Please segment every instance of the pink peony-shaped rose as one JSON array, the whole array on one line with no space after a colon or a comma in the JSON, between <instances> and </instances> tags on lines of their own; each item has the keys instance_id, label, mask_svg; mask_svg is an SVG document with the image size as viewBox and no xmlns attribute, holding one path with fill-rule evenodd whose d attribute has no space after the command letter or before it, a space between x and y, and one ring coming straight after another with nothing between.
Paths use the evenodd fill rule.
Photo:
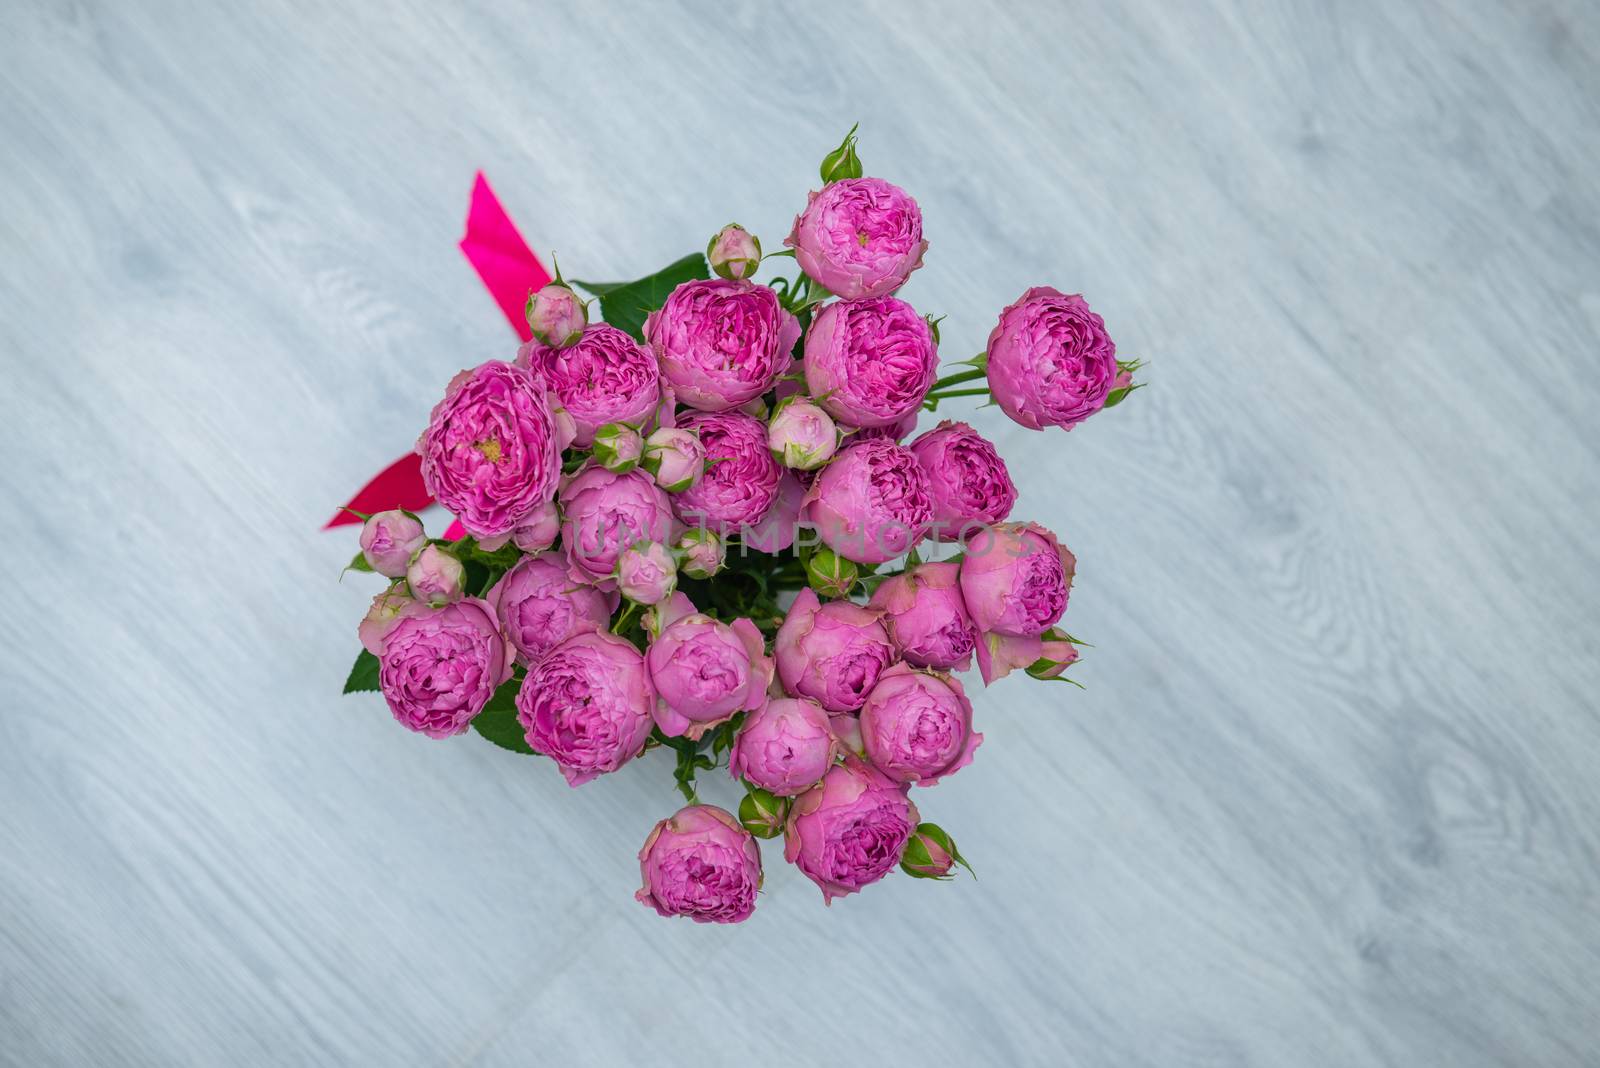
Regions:
<instances>
[{"instance_id":1,"label":"pink peony-shaped rose","mask_svg":"<svg viewBox=\"0 0 1600 1068\"><path fill-rule=\"evenodd\" d=\"M409 729L438 739L461 733L511 673L512 651L500 633L492 608L482 600L466 599L435 609L414 601L402 608L374 654L380 659L379 685L395 719Z\"/></svg>"},{"instance_id":2,"label":"pink peony-shaped rose","mask_svg":"<svg viewBox=\"0 0 1600 1068\"><path fill-rule=\"evenodd\" d=\"M927 474L907 448L882 439L857 443L842 451L830 464L821 470L805 496L801 518L815 527L821 540L839 555L856 562L874 564L885 562L909 551L925 536L933 518L930 484Z\"/></svg>"},{"instance_id":3,"label":"pink peony-shaped rose","mask_svg":"<svg viewBox=\"0 0 1600 1068\"><path fill-rule=\"evenodd\" d=\"M870 598L869 607L880 610L890 637L904 659L914 665L941 670L965 670L970 667L977 633L965 605L959 582L960 563L953 561L924 563L881 583Z\"/></svg>"},{"instance_id":4,"label":"pink peony-shaped rose","mask_svg":"<svg viewBox=\"0 0 1600 1068\"><path fill-rule=\"evenodd\" d=\"M778 674L786 690L794 695L813 698L831 713L859 709L884 669L895 660L895 651L881 622L879 612L847 601L831 601L823 605L813 589L801 589L776 635L774 645Z\"/></svg>"},{"instance_id":5,"label":"pink peony-shaped rose","mask_svg":"<svg viewBox=\"0 0 1600 1068\"><path fill-rule=\"evenodd\" d=\"M893 292L920 266L928 244L923 238L921 213L914 199L896 186L877 178L865 177L832 181L819 192L810 192L806 209L798 216L784 244L795 249L796 259L803 271L837 296L851 300L881 296Z\"/></svg>"},{"instance_id":6,"label":"pink peony-shaped rose","mask_svg":"<svg viewBox=\"0 0 1600 1068\"><path fill-rule=\"evenodd\" d=\"M890 296L872 299L832 302L817 310L807 333L803 360L807 388L825 410L841 422L856 427L889 427L917 411L937 377L938 355L929 324L908 303Z\"/></svg>"},{"instance_id":7,"label":"pink peony-shaped rose","mask_svg":"<svg viewBox=\"0 0 1600 1068\"><path fill-rule=\"evenodd\" d=\"M787 365L800 332L797 319L782 306L774 290L744 280L714 279L689 281L677 286L660 309L650 314L645 325L645 336L657 355L662 374L672 386L680 402L708 412L737 407L764 394Z\"/></svg>"},{"instance_id":8,"label":"pink peony-shaped rose","mask_svg":"<svg viewBox=\"0 0 1600 1068\"><path fill-rule=\"evenodd\" d=\"M516 696L517 717L531 748L554 759L570 786L579 786L603 773L613 772L642 751L651 729L654 694L642 656L630 642L603 631L587 631L562 641L530 668Z\"/></svg>"},{"instance_id":9,"label":"pink peony-shaped rose","mask_svg":"<svg viewBox=\"0 0 1600 1068\"><path fill-rule=\"evenodd\" d=\"M576 579L592 582L607 590L614 588L613 573L621 550L640 541L671 541L676 530L668 497L649 475L637 469L619 474L594 465L583 468L562 488L559 500L563 515L562 542Z\"/></svg>"},{"instance_id":10,"label":"pink peony-shaped rose","mask_svg":"<svg viewBox=\"0 0 1600 1068\"><path fill-rule=\"evenodd\" d=\"M740 412L692 413L681 421L680 428L697 434L705 450L707 466L701 479L672 498L678 516L687 524L725 533L745 524L757 524L775 503L784 470L769 452L766 426L758 419Z\"/></svg>"},{"instance_id":11,"label":"pink peony-shaped rose","mask_svg":"<svg viewBox=\"0 0 1600 1068\"><path fill-rule=\"evenodd\" d=\"M969 539L959 572L960 585L968 613L980 631L1019 636L1037 636L1060 620L1066 606L1075 569L1074 557L1051 532L1035 523L1006 523L978 532Z\"/></svg>"},{"instance_id":12,"label":"pink peony-shaped rose","mask_svg":"<svg viewBox=\"0 0 1600 1068\"><path fill-rule=\"evenodd\" d=\"M729 754L730 775L781 797L798 795L819 781L842 750L831 730L828 713L810 698L773 698L748 716L736 736Z\"/></svg>"},{"instance_id":13,"label":"pink peony-shaped rose","mask_svg":"<svg viewBox=\"0 0 1600 1068\"><path fill-rule=\"evenodd\" d=\"M427 542L422 523L415 517L401 510L390 510L374 514L365 521L359 539L360 548L365 561L375 572L390 578L397 578L405 575L411 556Z\"/></svg>"},{"instance_id":14,"label":"pink peony-shaped rose","mask_svg":"<svg viewBox=\"0 0 1600 1068\"><path fill-rule=\"evenodd\" d=\"M638 901L655 909L662 916L687 916L699 923L737 923L751 916L763 877L758 843L729 812L715 806L691 805L655 825L639 853L643 885L635 896Z\"/></svg>"},{"instance_id":15,"label":"pink peony-shaped rose","mask_svg":"<svg viewBox=\"0 0 1600 1068\"><path fill-rule=\"evenodd\" d=\"M531 665L544 656L550 649L574 634L607 627L617 598L571 578L567 564L558 554L523 558L500 578L485 596L522 664Z\"/></svg>"},{"instance_id":16,"label":"pink peony-shaped rose","mask_svg":"<svg viewBox=\"0 0 1600 1068\"><path fill-rule=\"evenodd\" d=\"M853 893L885 876L898 865L905 847L920 818L907 795L906 788L855 757L846 757L845 761L829 770L821 782L792 802L785 830L785 858L822 889L826 901Z\"/></svg>"},{"instance_id":17,"label":"pink peony-shaped rose","mask_svg":"<svg viewBox=\"0 0 1600 1068\"><path fill-rule=\"evenodd\" d=\"M944 421L910 443L910 449L929 476L934 518L933 536L943 541L959 541L979 526L996 524L1006 519L1015 503L1018 494L1005 464L992 444L966 423Z\"/></svg>"},{"instance_id":18,"label":"pink peony-shaped rose","mask_svg":"<svg viewBox=\"0 0 1600 1068\"><path fill-rule=\"evenodd\" d=\"M863 705L859 719L863 743L868 759L874 766L894 781L929 786L969 764L983 736L971 730L972 708L959 681L901 663L885 671Z\"/></svg>"},{"instance_id":19,"label":"pink peony-shaped rose","mask_svg":"<svg viewBox=\"0 0 1600 1068\"><path fill-rule=\"evenodd\" d=\"M750 619L739 619L728 625L698 611L681 592L656 609L651 622L655 634L645 658L657 696L654 712L657 725L668 737L687 736L695 740L739 711L760 707L773 675L773 661L766 656L763 637Z\"/></svg>"},{"instance_id":20,"label":"pink peony-shaped rose","mask_svg":"<svg viewBox=\"0 0 1600 1068\"><path fill-rule=\"evenodd\" d=\"M846 441L851 444L869 440L885 439L900 443L915 430L918 420L918 411L913 411L890 426L855 428Z\"/></svg>"},{"instance_id":21,"label":"pink peony-shaped rose","mask_svg":"<svg viewBox=\"0 0 1600 1068\"><path fill-rule=\"evenodd\" d=\"M561 432L549 409L541 381L532 371L499 361L491 361L453 377L442 400L431 412L430 422L417 444L423 481L429 493L457 517L468 532L480 538L509 534L527 514L554 497L560 476Z\"/></svg>"},{"instance_id":22,"label":"pink peony-shaped rose","mask_svg":"<svg viewBox=\"0 0 1600 1068\"><path fill-rule=\"evenodd\" d=\"M1114 346L1099 315L1091 311L1081 296L1064 294L1050 287L1033 287L1003 311L987 343L987 378L994 400L1010 418L1028 429L1040 430L1049 425L1069 428L1102 408L1119 375Z\"/></svg>"},{"instance_id":23,"label":"pink peony-shaped rose","mask_svg":"<svg viewBox=\"0 0 1600 1068\"><path fill-rule=\"evenodd\" d=\"M656 605L672 596L677 584L677 562L671 550L660 542L640 542L623 550L618 558L615 575L620 593L632 602L645 605Z\"/></svg>"},{"instance_id":24,"label":"pink peony-shaped rose","mask_svg":"<svg viewBox=\"0 0 1600 1068\"><path fill-rule=\"evenodd\" d=\"M640 429L650 420L660 400L661 389L657 364L652 352L617 327L604 323L588 324L576 342L565 347L549 347L536 340L525 343L518 352L518 364L540 371L573 421L575 432L574 444L583 447L592 443L596 430L607 423L624 423Z\"/></svg>"}]
</instances>

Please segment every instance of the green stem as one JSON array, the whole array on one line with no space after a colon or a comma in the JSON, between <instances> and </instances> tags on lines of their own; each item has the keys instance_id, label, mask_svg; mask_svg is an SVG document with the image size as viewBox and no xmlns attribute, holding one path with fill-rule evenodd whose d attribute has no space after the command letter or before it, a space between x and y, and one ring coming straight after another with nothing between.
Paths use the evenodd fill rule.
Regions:
<instances>
[{"instance_id":1,"label":"green stem","mask_svg":"<svg viewBox=\"0 0 1600 1068\"><path fill-rule=\"evenodd\" d=\"M638 603L630 601L626 608L613 625L610 631L614 634L620 634L626 627L639 607Z\"/></svg>"},{"instance_id":2,"label":"green stem","mask_svg":"<svg viewBox=\"0 0 1600 1068\"><path fill-rule=\"evenodd\" d=\"M988 395L990 391L988 387L947 391L939 394L931 393L924 400L934 402L955 397Z\"/></svg>"},{"instance_id":3,"label":"green stem","mask_svg":"<svg viewBox=\"0 0 1600 1068\"><path fill-rule=\"evenodd\" d=\"M987 373L985 369L974 369L969 371L961 372L938 379L929 390L931 394L949 386L985 377Z\"/></svg>"}]
</instances>

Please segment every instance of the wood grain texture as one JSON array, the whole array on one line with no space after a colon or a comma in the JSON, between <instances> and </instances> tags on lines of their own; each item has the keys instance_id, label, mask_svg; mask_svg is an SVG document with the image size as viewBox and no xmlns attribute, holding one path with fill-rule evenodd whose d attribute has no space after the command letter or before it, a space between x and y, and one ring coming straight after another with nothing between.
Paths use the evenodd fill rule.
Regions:
<instances>
[{"instance_id":1,"label":"wood grain texture","mask_svg":"<svg viewBox=\"0 0 1600 1068\"><path fill-rule=\"evenodd\" d=\"M984 1062L1099 1066L1595 1066L1600 1005L1600 633L1600 422L1600 11L1582 2L908 5L572 4L533 10L429 4L116 4L14 2L0 11L0 360L9 403L0 426L0 495L9 532L0 685L0 1061L16 1065ZM531 241L579 277L628 277L670 261L734 218L777 245L827 149L859 118L868 170L905 185L922 201L933 249L905 295L944 321L947 354L978 350L999 308L1035 282L1084 292L1155 386L1070 434L1032 435L985 409L970 416L1013 460L1025 513L1062 532L1081 562L1068 624L1092 643L1080 691L1010 679L977 697L985 746L972 767L917 801L957 836L982 878L935 886L899 877L831 908L769 848L767 890L754 920L733 931L663 921L631 901L639 841L677 802L660 759L572 792L550 768L467 738L440 744L397 729L376 700L338 698L370 582L332 582L354 539L316 531L329 508L410 443L451 372L511 350L497 311L455 249L473 168L484 166Z\"/></svg>"}]
</instances>

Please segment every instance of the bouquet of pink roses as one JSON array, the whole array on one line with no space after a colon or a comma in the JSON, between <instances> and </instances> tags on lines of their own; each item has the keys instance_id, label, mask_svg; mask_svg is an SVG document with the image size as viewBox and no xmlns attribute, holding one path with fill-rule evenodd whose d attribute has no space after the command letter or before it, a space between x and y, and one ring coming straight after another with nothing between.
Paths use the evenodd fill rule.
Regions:
<instances>
[{"instance_id":1,"label":"bouquet of pink roses","mask_svg":"<svg viewBox=\"0 0 1600 1068\"><path fill-rule=\"evenodd\" d=\"M576 787L659 748L675 757L675 781L689 805L654 826L640 852L643 904L702 922L737 922L751 915L763 874L757 838L785 837L784 855L832 901L901 869L918 878L946 878L963 859L945 830L921 820L908 788L931 786L969 764L982 738L957 672L976 663L985 685L1020 667L1037 680L1063 680L1077 643L1059 627L1073 581L1075 557L1043 526L1009 519L1018 493L996 448L968 424L946 420L908 441L919 413L953 397L988 396L1023 427L1068 429L1137 388L1097 314L1078 296L1036 286L1002 311L983 352L940 377L938 324L895 295L928 250L916 201L890 182L862 176L853 132L822 163L821 178L780 252L763 257L758 240L736 224L722 229L706 250L632 283L552 282L527 299L531 337L511 361L491 360L452 378L416 445L426 488L466 531L451 542L428 537L418 516L399 509L366 516L352 568L390 578L359 627L362 651L344 690L380 690L400 725L438 739L472 730L504 749L548 759ZM723 765L747 790L737 814L697 802L696 774ZM792 256L800 274L760 284L752 279L764 262ZM597 300L604 322L592 322L579 289Z\"/></svg>"}]
</instances>

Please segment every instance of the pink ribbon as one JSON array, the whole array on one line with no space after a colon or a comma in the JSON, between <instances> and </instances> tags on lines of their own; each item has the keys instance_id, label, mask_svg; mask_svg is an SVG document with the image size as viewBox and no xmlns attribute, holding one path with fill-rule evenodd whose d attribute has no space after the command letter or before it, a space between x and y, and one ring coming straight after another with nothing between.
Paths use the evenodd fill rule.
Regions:
<instances>
[{"instance_id":1,"label":"pink ribbon","mask_svg":"<svg viewBox=\"0 0 1600 1068\"><path fill-rule=\"evenodd\" d=\"M528 296L551 281L550 274L520 234L481 172L476 173L465 231L459 246L522 341L531 338L524 311ZM395 508L418 511L434 503L421 478L420 457L414 452L401 457L367 483L323 528L327 529L362 522L352 511L369 514ZM466 532L456 520L443 535L447 541L459 538Z\"/></svg>"}]
</instances>

